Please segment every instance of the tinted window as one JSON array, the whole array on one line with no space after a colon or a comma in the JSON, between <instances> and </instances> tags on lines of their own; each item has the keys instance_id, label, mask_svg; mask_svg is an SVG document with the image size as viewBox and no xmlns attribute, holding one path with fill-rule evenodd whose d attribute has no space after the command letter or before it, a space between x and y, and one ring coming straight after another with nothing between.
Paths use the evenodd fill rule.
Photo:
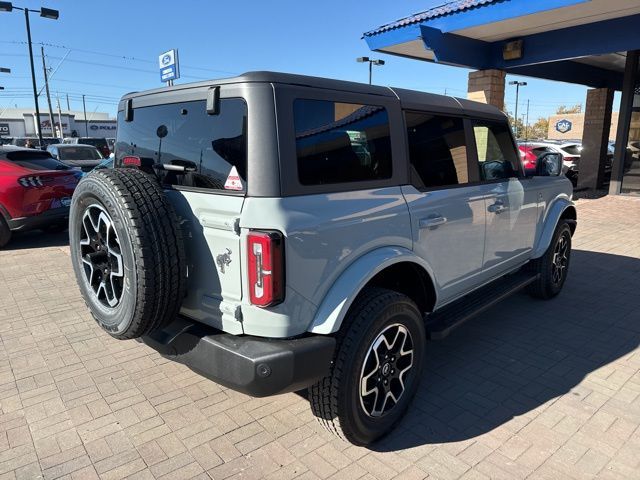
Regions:
<instances>
[{"instance_id":1,"label":"tinted window","mask_svg":"<svg viewBox=\"0 0 640 480\"><path fill-rule=\"evenodd\" d=\"M536 147L538 148L533 148L532 147L531 152L537 157L545 153L552 152L554 151L546 147Z\"/></svg>"},{"instance_id":2,"label":"tinted window","mask_svg":"<svg viewBox=\"0 0 640 480\"><path fill-rule=\"evenodd\" d=\"M96 147L108 147L108 145L106 141L106 139L100 138L85 138L87 137L78 139L77 143L78 143L95 146Z\"/></svg>"},{"instance_id":3,"label":"tinted window","mask_svg":"<svg viewBox=\"0 0 640 480\"><path fill-rule=\"evenodd\" d=\"M220 113L216 115L207 115L205 100L138 108L134 110L133 121L125 123L123 112L119 112L117 138L115 147L116 165L124 156L133 155L154 164L172 165L184 170L156 170L164 184L223 190L244 190L246 186L247 144L247 105L241 98L220 100Z\"/></svg>"},{"instance_id":4,"label":"tinted window","mask_svg":"<svg viewBox=\"0 0 640 480\"><path fill-rule=\"evenodd\" d=\"M34 170L66 170L70 168L53 158L46 152L35 151L19 151L9 152L4 155L6 159L22 167Z\"/></svg>"},{"instance_id":5,"label":"tinted window","mask_svg":"<svg viewBox=\"0 0 640 480\"><path fill-rule=\"evenodd\" d=\"M295 131L299 181L304 185L332 184L384 179L390 178L392 174L391 146L388 115L385 107L316 100L299 99L294 102Z\"/></svg>"},{"instance_id":6,"label":"tinted window","mask_svg":"<svg viewBox=\"0 0 640 480\"><path fill-rule=\"evenodd\" d=\"M580 145L572 145L564 147L561 149L569 155L580 156L581 154L582 146Z\"/></svg>"},{"instance_id":7,"label":"tinted window","mask_svg":"<svg viewBox=\"0 0 640 480\"><path fill-rule=\"evenodd\" d=\"M412 183L419 188L427 188L468 183L467 153L463 120L459 118L413 112L407 112L405 116L407 131Z\"/></svg>"},{"instance_id":8,"label":"tinted window","mask_svg":"<svg viewBox=\"0 0 640 480\"><path fill-rule=\"evenodd\" d=\"M518 177L518 156L514 148L510 130L508 126L503 124L486 123L476 121L473 126L481 178L483 180L490 180L514 177Z\"/></svg>"},{"instance_id":9,"label":"tinted window","mask_svg":"<svg viewBox=\"0 0 640 480\"><path fill-rule=\"evenodd\" d=\"M67 147L59 148L58 154L60 160L98 160L103 158L96 148L77 146L79 147Z\"/></svg>"}]
</instances>

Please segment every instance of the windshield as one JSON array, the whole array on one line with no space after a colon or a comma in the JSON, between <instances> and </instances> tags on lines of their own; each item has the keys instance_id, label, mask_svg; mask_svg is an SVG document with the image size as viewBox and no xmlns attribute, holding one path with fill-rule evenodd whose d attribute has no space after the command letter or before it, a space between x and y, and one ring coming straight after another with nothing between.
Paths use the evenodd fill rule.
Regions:
<instances>
[{"instance_id":1,"label":"windshield","mask_svg":"<svg viewBox=\"0 0 640 480\"><path fill-rule=\"evenodd\" d=\"M103 138L81 138L79 142L77 143L82 143L87 145L91 145L97 147L102 147L107 146L107 141Z\"/></svg>"},{"instance_id":2,"label":"windshield","mask_svg":"<svg viewBox=\"0 0 640 480\"><path fill-rule=\"evenodd\" d=\"M95 147L86 147L79 146L75 147L69 147L59 148L59 152L58 155L61 160L101 160L102 156Z\"/></svg>"},{"instance_id":3,"label":"windshield","mask_svg":"<svg viewBox=\"0 0 640 480\"><path fill-rule=\"evenodd\" d=\"M6 159L24 168L35 170L67 170L71 168L52 158L47 152L35 151L19 151L9 152L5 154Z\"/></svg>"}]
</instances>

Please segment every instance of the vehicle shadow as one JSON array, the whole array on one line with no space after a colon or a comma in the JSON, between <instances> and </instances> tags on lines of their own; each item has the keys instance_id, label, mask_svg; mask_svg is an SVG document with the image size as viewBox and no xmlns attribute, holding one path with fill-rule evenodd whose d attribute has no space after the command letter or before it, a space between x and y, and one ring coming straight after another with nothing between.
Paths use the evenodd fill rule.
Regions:
<instances>
[{"instance_id":1,"label":"vehicle shadow","mask_svg":"<svg viewBox=\"0 0 640 480\"><path fill-rule=\"evenodd\" d=\"M69 238L68 231L53 233L48 233L38 230L31 230L33 231L21 232L14 232L10 241L7 245L0 250L0 252L14 251L28 249L52 247L60 247L69 245Z\"/></svg>"},{"instance_id":2,"label":"vehicle shadow","mask_svg":"<svg viewBox=\"0 0 640 480\"><path fill-rule=\"evenodd\" d=\"M603 253L574 250L569 276L562 293L551 301L535 300L523 293L506 300L462 326L445 340L429 342L425 369L419 390L405 417L391 434L370 447L378 451L395 451L426 444L436 444L467 440L488 432L517 417L527 416L550 400L568 393L583 398L592 392L586 387L574 388L591 372L635 350L640 345L640 311L637 307L638 283L640 276L640 259Z\"/></svg>"}]
</instances>

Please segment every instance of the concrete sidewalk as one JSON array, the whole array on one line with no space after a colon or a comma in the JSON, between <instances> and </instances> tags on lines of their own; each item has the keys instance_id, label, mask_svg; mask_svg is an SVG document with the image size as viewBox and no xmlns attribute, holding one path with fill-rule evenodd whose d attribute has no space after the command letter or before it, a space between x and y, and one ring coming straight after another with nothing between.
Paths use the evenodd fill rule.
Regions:
<instances>
[{"instance_id":1,"label":"concrete sidewalk","mask_svg":"<svg viewBox=\"0 0 640 480\"><path fill-rule=\"evenodd\" d=\"M562 294L551 302L536 301L523 294L513 296L459 329L445 341L429 343L428 363L417 398L397 431L371 449L355 447L337 440L317 426L305 399L296 393L256 400L207 381L183 366L168 361L138 342L113 340L95 325L77 291L64 235L24 234L0 252L0 478L105 478L343 478L347 479L492 478L601 478L640 479L640 198L607 197L578 202L579 223L568 281Z\"/></svg>"}]
</instances>

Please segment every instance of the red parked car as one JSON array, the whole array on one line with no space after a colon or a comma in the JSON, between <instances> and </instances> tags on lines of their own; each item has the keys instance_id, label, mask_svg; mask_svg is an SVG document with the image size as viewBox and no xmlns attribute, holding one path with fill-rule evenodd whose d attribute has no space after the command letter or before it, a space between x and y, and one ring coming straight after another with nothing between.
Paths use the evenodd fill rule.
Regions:
<instances>
[{"instance_id":1,"label":"red parked car","mask_svg":"<svg viewBox=\"0 0 640 480\"><path fill-rule=\"evenodd\" d=\"M537 145L523 144L519 144L518 146L524 167L526 172L535 171L536 167L536 161L538 157L544 153L550 152L555 153L554 150L544 146Z\"/></svg>"},{"instance_id":2,"label":"red parked car","mask_svg":"<svg viewBox=\"0 0 640 480\"><path fill-rule=\"evenodd\" d=\"M0 146L0 247L6 245L10 239L12 231L21 231L39 228L48 231L60 231L67 227L71 197L82 173L63 164L44 151L13 146Z\"/></svg>"}]
</instances>

